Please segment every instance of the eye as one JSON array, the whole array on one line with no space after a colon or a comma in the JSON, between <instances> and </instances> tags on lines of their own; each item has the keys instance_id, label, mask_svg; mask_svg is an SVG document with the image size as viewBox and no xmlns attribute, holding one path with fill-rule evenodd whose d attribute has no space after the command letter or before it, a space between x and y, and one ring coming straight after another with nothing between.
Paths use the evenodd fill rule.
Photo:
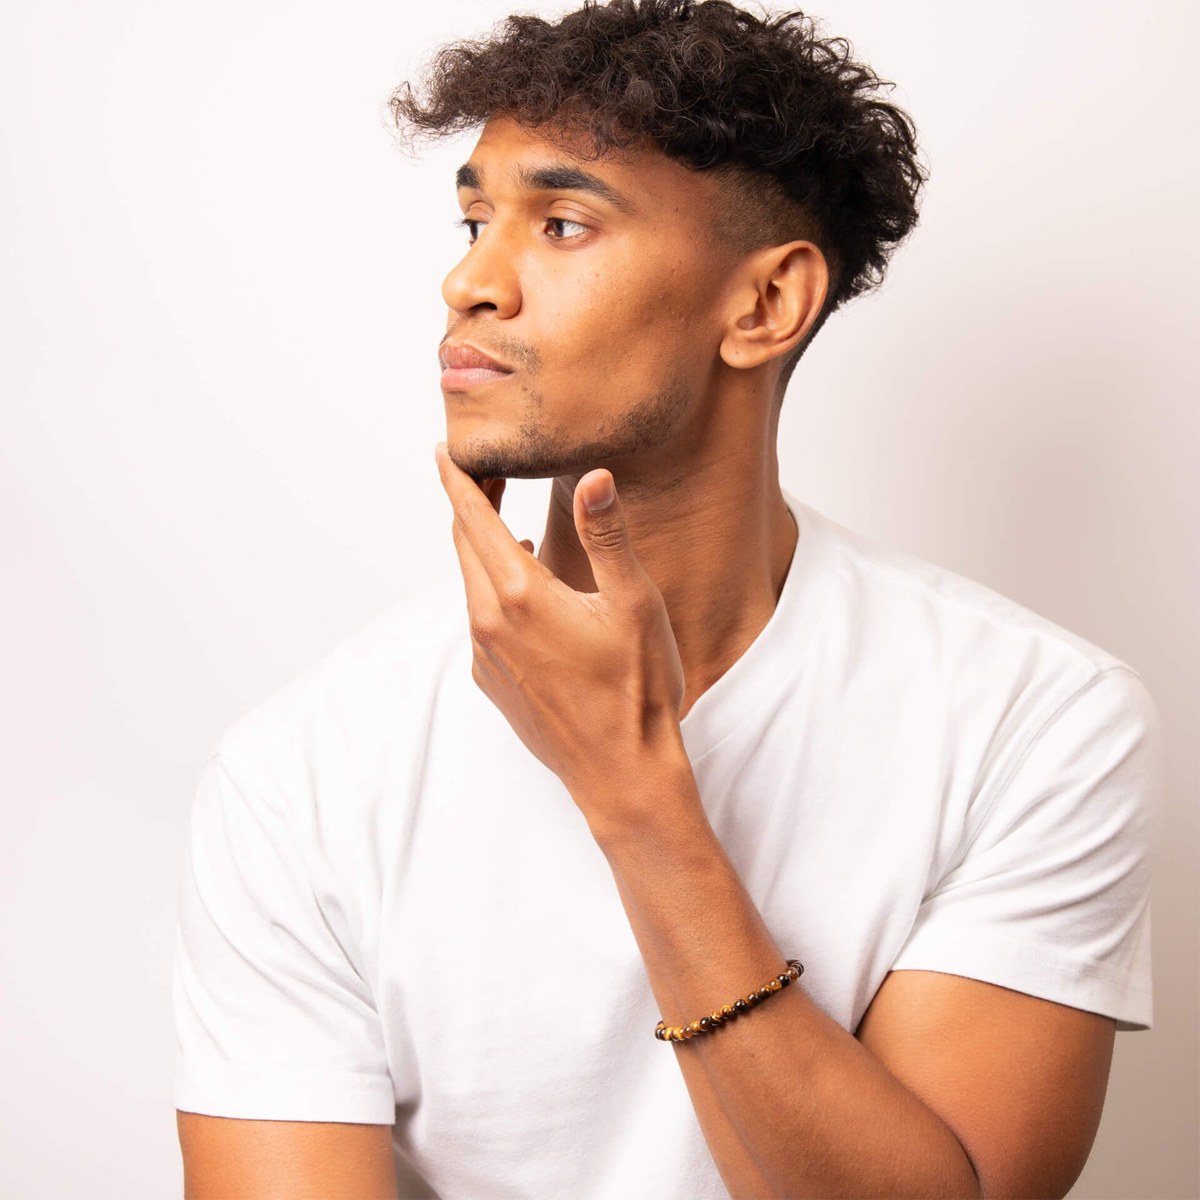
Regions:
<instances>
[{"instance_id":1,"label":"eye","mask_svg":"<svg viewBox=\"0 0 1200 1200\"><path fill-rule=\"evenodd\" d=\"M546 223L559 226L572 225L584 232L554 238L551 240L566 241L581 237L590 231L590 227L582 223L568 219L551 217L546 219ZM464 217L460 219L456 219L451 223L456 227L466 227L470 235L468 244L473 245L478 239L479 233L471 227L481 225L486 223L477 218Z\"/></svg>"},{"instance_id":2,"label":"eye","mask_svg":"<svg viewBox=\"0 0 1200 1200\"><path fill-rule=\"evenodd\" d=\"M591 228L581 223L568 219L551 217L546 219L548 223L556 225L573 225L587 233ZM554 240L569 240L582 236L578 233Z\"/></svg>"},{"instance_id":3,"label":"eye","mask_svg":"<svg viewBox=\"0 0 1200 1200\"><path fill-rule=\"evenodd\" d=\"M453 221L452 224L456 227L467 227L470 235L469 244L474 244L478 235L470 227L481 223L477 219L471 218L461 218Z\"/></svg>"}]
</instances>

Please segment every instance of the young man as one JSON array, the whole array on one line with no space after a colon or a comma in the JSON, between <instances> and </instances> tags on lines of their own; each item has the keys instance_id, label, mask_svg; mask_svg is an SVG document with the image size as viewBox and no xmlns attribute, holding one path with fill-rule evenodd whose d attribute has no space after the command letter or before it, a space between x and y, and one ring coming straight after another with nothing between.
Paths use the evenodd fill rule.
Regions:
<instances>
[{"instance_id":1,"label":"young man","mask_svg":"<svg viewBox=\"0 0 1200 1200\"><path fill-rule=\"evenodd\" d=\"M492 38L441 51L421 99L403 86L392 100L401 131L483 129L456 182L470 247L442 284L449 319L439 351L448 432L435 466L463 576L421 589L228 729L206 766L194 806L176 955L177 1105L189 1195L700 1197L1064 1196L1080 1173L1100 1119L1115 1031L1151 1027L1149 886L1162 770L1160 718L1139 676L1123 661L985 587L843 528L779 486L775 440L784 388L799 356L832 310L881 279L888 252L914 226L921 173L910 118L877 97L878 78L797 15L764 22L719 0L588 5L556 22L512 16ZM514 540L498 515L505 479L554 479L543 544Z\"/></svg>"}]
</instances>

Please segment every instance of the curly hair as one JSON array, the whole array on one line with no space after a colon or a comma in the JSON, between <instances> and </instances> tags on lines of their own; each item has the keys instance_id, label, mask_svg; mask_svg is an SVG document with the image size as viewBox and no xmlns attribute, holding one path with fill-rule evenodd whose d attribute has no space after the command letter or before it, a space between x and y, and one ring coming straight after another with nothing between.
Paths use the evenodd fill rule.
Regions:
<instances>
[{"instance_id":1,"label":"curly hair","mask_svg":"<svg viewBox=\"0 0 1200 1200\"><path fill-rule=\"evenodd\" d=\"M421 73L419 95L404 81L386 101L402 147L411 151L418 136L443 138L503 113L552 141L573 139L577 157L621 156L628 146L649 144L695 171L717 172L725 199L710 216L710 233L717 250L735 260L763 247L807 239L820 247L831 274L823 308L801 343L786 356L775 393L781 398L794 366L829 314L853 297L881 283L890 253L918 222L917 195L928 174L917 160L916 128L909 114L875 94L882 87L895 87L852 58L846 39L818 37L814 21L799 10L761 19L725 0L589 0L553 23L535 15L509 15L485 38L464 39L442 46ZM580 137L592 151L579 151Z\"/></svg>"}]
</instances>

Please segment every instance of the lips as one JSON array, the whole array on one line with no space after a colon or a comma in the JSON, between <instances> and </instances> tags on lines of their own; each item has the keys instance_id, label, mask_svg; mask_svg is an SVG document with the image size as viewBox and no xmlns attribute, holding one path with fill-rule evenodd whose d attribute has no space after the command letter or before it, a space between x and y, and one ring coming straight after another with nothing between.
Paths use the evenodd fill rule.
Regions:
<instances>
[{"instance_id":1,"label":"lips","mask_svg":"<svg viewBox=\"0 0 1200 1200\"><path fill-rule=\"evenodd\" d=\"M440 383L443 391L460 391L493 381L504 380L514 371L476 347L465 344L445 344L439 353L439 358L444 368Z\"/></svg>"},{"instance_id":2,"label":"lips","mask_svg":"<svg viewBox=\"0 0 1200 1200\"><path fill-rule=\"evenodd\" d=\"M496 372L511 373L512 369L473 346L465 344L446 344L441 353L441 359L444 367L459 369L478 368Z\"/></svg>"}]
</instances>

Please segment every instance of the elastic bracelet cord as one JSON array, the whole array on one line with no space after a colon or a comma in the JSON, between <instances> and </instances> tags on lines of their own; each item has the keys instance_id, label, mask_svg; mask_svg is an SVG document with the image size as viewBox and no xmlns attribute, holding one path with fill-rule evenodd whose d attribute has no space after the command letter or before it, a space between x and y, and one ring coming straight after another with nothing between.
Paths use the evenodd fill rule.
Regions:
<instances>
[{"instance_id":1,"label":"elastic bracelet cord","mask_svg":"<svg viewBox=\"0 0 1200 1200\"><path fill-rule=\"evenodd\" d=\"M805 969L797 959L787 959L788 970L771 979L759 988L750 992L746 997L741 997L703 1017L682 1026L669 1027L660 1019L655 1028L655 1038L666 1041L684 1041L702 1033L710 1032L746 1013L801 976Z\"/></svg>"}]
</instances>

